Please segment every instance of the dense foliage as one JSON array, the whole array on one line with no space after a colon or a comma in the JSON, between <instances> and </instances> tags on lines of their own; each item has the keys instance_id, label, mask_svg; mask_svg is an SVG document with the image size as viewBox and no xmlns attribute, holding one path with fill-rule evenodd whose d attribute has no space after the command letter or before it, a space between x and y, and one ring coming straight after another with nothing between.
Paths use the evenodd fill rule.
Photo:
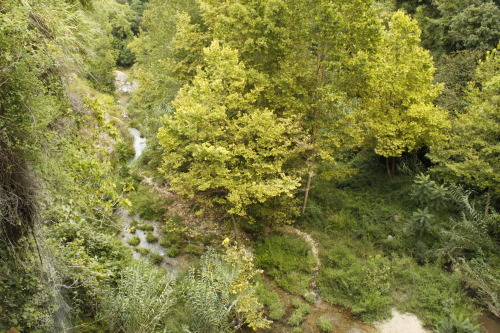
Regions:
<instances>
[{"instance_id":1,"label":"dense foliage","mask_svg":"<svg viewBox=\"0 0 500 333\"><path fill-rule=\"evenodd\" d=\"M333 304L343 306L366 323L387 318L393 309L416 314L427 327L438 332L478 332L477 316L484 309L500 317L499 241L500 178L500 3L492 0L98 0L2 0L0 8L0 332L231 332L240 330L336 332L337 324L325 311ZM147 150L136 160L130 127L137 127L147 139ZM117 81L116 68L121 74L135 83Z\"/></svg>"}]
</instances>

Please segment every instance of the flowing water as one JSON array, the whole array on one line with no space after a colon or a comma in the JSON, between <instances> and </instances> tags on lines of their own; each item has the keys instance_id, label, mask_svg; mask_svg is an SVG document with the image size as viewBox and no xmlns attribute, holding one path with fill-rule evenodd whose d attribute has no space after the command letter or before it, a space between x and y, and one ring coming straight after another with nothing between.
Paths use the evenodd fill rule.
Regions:
<instances>
[{"instance_id":1,"label":"flowing water","mask_svg":"<svg viewBox=\"0 0 500 333\"><path fill-rule=\"evenodd\" d=\"M128 245L128 240L134 237L138 237L140 241L136 248L147 249L149 252L161 255L163 259L157 266L168 269L171 273L175 274L179 271L187 267L189 263L189 256L185 255L180 255L174 258L167 255L167 248L160 245L158 241L150 243L146 240L147 232L136 228L132 231L132 225L134 221L140 224L146 224L154 226L151 233L160 239L162 235L161 231L162 223L158 221L143 220L138 214L131 215L129 210L119 207L116 212L118 219L124 223L120 235L122 242L128 246L132 247L133 255L134 259L140 259L148 255L143 255L132 246ZM137 86L137 83L131 83L128 79L128 75L124 72L120 71L116 71L116 80L115 82L119 99L119 105L123 110L124 118L127 118L126 110L128 103L128 94L132 93ZM129 163L135 162L142 154L147 145L147 140L143 137L138 129L134 128L128 128L134 139L133 145L135 152L134 158Z\"/></svg>"},{"instance_id":2,"label":"flowing water","mask_svg":"<svg viewBox=\"0 0 500 333\"><path fill-rule=\"evenodd\" d=\"M136 161L142 154L147 145L146 138L142 137L141 138L141 134L138 129L134 128L128 128L129 132L133 135L134 139L134 144L133 144L135 152L135 155L132 161Z\"/></svg>"}]
</instances>

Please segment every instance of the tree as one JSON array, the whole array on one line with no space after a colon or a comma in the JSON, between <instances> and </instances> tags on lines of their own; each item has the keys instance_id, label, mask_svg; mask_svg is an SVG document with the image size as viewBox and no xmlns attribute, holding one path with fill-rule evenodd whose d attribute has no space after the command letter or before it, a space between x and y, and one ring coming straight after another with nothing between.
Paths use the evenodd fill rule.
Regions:
<instances>
[{"instance_id":1,"label":"tree","mask_svg":"<svg viewBox=\"0 0 500 333\"><path fill-rule=\"evenodd\" d=\"M247 206L257 202L263 203L272 198L291 195L300 183L300 169L289 167L302 149L300 139L300 129L291 118L279 118L270 109L258 107L258 102L267 83L259 73L246 67L239 59L236 51L214 42L204 52L204 67L199 69L192 83L182 87L173 103L176 112L163 117L163 125L158 134L159 142L164 148L164 158L161 170L168 178L173 189L191 197L205 194L211 196L215 202L223 205L229 214L245 217Z\"/></svg>"},{"instance_id":2,"label":"tree","mask_svg":"<svg viewBox=\"0 0 500 333\"><path fill-rule=\"evenodd\" d=\"M390 20L388 28L383 31L381 43L369 79L369 90L362 103L362 109L359 113L360 120L366 131L366 140L373 143L376 154L386 157L388 174L391 178L394 173L394 158L400 156L404 152L415 150L427 144L438 142L446 138L449 126L446 113L433 105L433 101L440 92L440 87L433 83L434 66L428 52L419 46L420 40L420 31L416 22L399 10ZM388 161L392 158L392 166Z\"/></svg>"},{"instance_id":3,"label":"tree","mask_svg":"<svg viewBox=\"0 0 500 333\"><path fill-rule=\"evenodd\" d=\"M447 180L460 181L495 193L500 195L500 163L498 159L500 151L500 59L498 47L487 54L486 59L480 62L477 68L474 80L469 83L466 99L468 103L465 109L465 113L461 114L455 119L451 139L443 144L433 146L429 156L436 165L433 170ZM488 211L488 203L486 209Z\"/></svg>"}]
</instances>

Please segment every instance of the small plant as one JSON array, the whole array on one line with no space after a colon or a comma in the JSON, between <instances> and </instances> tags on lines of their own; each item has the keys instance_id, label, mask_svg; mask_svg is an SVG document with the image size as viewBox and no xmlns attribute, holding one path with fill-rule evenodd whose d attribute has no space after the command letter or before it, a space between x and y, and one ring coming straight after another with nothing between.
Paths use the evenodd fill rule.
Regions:
<instances>
[{"instance_id":1,"label":"small plant","mask_svg":"<svg viewBox=\"0 0 500 333\"><path fill-rule=\"evenodd\" d=\"M419 236L422 236L427 234L432 233L433 222L434 220L434 215L429 213L428 208L426 207L423 209L417 209L413 214L410 220L410 232Z\"/></svg>"},{"instance_id":2,"label":"small plant","mask_svg":"<svg viewBox=\"0 0 500 333\"><path fill-rule=\"evenodd\" d=\"M302 333L302 328L300 327L294 327L292 331L292 333Z\"/></svg>"},{"instance_id":3,"label":"small plant","mask_svg":"<svg viewBox=\"0 0 500 333\"><path fill-rule=\"evenodd\" d=\"M152 231L154 230L154 226L150 224L147 223L137 224L137 229L144 231Z\"/></svg>"},{"instance_id":4,"label":"small plant","mask_svg":"<svg viewBox=\"0 0 500 333\"><path fill-rule=\"evenodd\" d=\"M317 319L316 324L318 328L321 332L329 333L333 332L333 325L328 317L324 316L321 316Z\"/></svg>"},{"instance_id":5,"label":"small plant","mask_svg":"<svg viewBox=\"0 0 500 333\"><path fill-rule=\"evenodd\" d=\"M469 318L461 313L457 314L453 312L450 316L440 321L436 329L436 333L457 333L455 332L464 333L479 333L479 325L474 324Z\"/></svg>"},{"instance_id":6,"label":"small plant","mask_svg":"<svg viewBox=\"0 0 500 333\"><path fill-rule=\"evenodd\" d=\"M149 254L150 252L150 250L146 248L140 247L136 247L138 246L134 247L134 250L141 254L141 255L145 256Z\"/></svg>"},{"instance_id":7,"label":"small plant","mask_svg":"<svg viewBox=\"0 0 500 333\"><path fill-rule=\"evenodd\" d=\"M263 281L258 281L256 289L258 296L259 302L269 307L269 312L268 317L273 320L278 320L282 318L286 311L285 304L281 300L280 296L269 286Z\"/></svg>"},{"instance_id":8,"label":"small plant","mask_svg":"<svg viewBox=\"0 0 500 333\"><path fill-rule=\"evenodd\" d=\"M291 293L302 295L307 291L312 271L315 265L315 261L311 251L311 247L300 237L284 234L286 235L276 235L268 237L261 243L257 245L256 252L257 264L265 270L267 274L273 277L279 286Z\"/></svg>"},{"instance_id":9,"label":"small plant","mask_svg":"<svg viewBox=\"0 0 500 333\"><path fill-rule=\"evenodd\" d=\"M316 294L313 292L308 292L303 295L303 296L306 301L310 304L312 304L316 303Z\"/></svg>"},{"instance_id":10,"label":"small plant","mask_svg":"<svg viewBox=\"0 0 500 333\"><path fill-rule=\"evenodd\" d=\"M161 240L160 241L160 245L164 246L165 247L173 247L171 246L179 247L182 243L182 236L177 233L164 233L164 234Z\"/></svg>"},{"instance_id":11,"label":"small plant","mask_svg":"<svg viewBox=\"0 0 500 333\"><path fill-rule=\"evenodd\" d=\"M203 246L202 245L194 244L190 244L186 245L183 251L188 254L199 255L203 254L204 250Z\"/></svg>"},{"instance_id":12,"label":"small plant","mask_svg":"<svg viewBox=\"0 0 500 333\"><path fill-rule=\"evenodd\" d=\"M293 326L297 326L301 324L304 320L306 315L309 314L310 310L310 306L307 304L301 301L301 300L297 298L292 300L292 306L296 308L296 309L293 314L289 317L288 322L289 324Z\"/></svg>"},{"instance_id":13,"label":"small plant","mask_svg":"<svg viewBox=\"0 0 500 333\"><path fill-rule=\"evenodd\" d=\"M128 244L132 246L136 246L139 245L140 241L139 237L135 236L133 237L128 239L127 242Z\"/></svg>"},{"instance_id":14,"label":"small plant","mask_svg":"<svg viewBox=\"0 0 500 333\"><path fill-rule=\"evenodd\" d=\"M149 231L146 236L146 241L149 243L154 243L158 241L158 237L155 235L150 231Z\"/></svg>"},{"instance_id":15,"label":"small plant","mask_svg":"<svg viewBox=\"0 0 500 333\"><path fill-rule=\"evenodd\" d=\"M422 206L431 206L431 208L437 208L441 207L445 205L448 199L448 189L442 185L438 185L435 181L431 180L429 175L421 173L415 177L414 184L412 185L410 195L414 201L418 204Z\"/></svg>"},{"instance_id":16,"label":"small plant","mask_svg":"<svg viewBox=\"0 0 500 333\"><path fill-rule=\"evenodd\" d=\"M156 265L160 264L163 260L163 256L157 253L153 252L150 255L150 262L155 265Z\"/></svg>"},{"instance_id":17,"label":"small plant","mask_svg":"<svg viewBox=\"0 0 500 333\"><path fill-rule=\"evenodd\" d=\"M136 230L136 227L129 227L131 228L127 229L127 232L133 234L135 234Z\"/></svg>"},{"instance_id":18,"label":"small plant","mask_svg":"<svg viewBox=\"0 0 500 333\"><path fill-rule=\"evenodd\" d=\"M173 247L175 246L171 247L167 250L167 255L170 257L174 257L178 255L180 251L178 247Z\"/></svg>"}]
</instances>

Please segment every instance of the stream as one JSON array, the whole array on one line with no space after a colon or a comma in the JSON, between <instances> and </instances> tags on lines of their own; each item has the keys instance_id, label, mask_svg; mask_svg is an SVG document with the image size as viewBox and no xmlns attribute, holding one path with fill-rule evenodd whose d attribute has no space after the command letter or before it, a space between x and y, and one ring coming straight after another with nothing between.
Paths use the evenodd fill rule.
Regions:
<instances>
[{"instance_id":1,"label":"stream","mask_svg":"<svg viewBox=\"0 0 500 333\"><path fill-rule=\"evenodd\" d=\"M156 265L165 268L170 272L174 274L186 267L189 263L189 256L183 255L175 257L169 257L167 254L168 249L159 244L162 234L161 230L163 223L156 221L144 220L138 214L134 214L129 210L122 207L117 207L116 214L119 220L124 223L119 235L124 244L132 248L133 256L136 259L148 257L150 252L163 256L163 260ZM119 101L118 105L122 108L122 113L127 119L127 108L129 96L137 86L137 83L128 81L128 74L122 71L117 70L115 83L117 95L119 96ZM147 145L147 141L136 128L128 128L134 139L133 147L136 153L129 163L134 164L142 154ZM136 224L141 225L149 225L153 227L152 234L159 239L155 242L148 242L146 238L149 231L141 230L135 227ZM139 238L139 243L135 246L130 245L128 241L135 237ZM137 249L149 252L141 254Z\"/></svg>"}]
</instances>

